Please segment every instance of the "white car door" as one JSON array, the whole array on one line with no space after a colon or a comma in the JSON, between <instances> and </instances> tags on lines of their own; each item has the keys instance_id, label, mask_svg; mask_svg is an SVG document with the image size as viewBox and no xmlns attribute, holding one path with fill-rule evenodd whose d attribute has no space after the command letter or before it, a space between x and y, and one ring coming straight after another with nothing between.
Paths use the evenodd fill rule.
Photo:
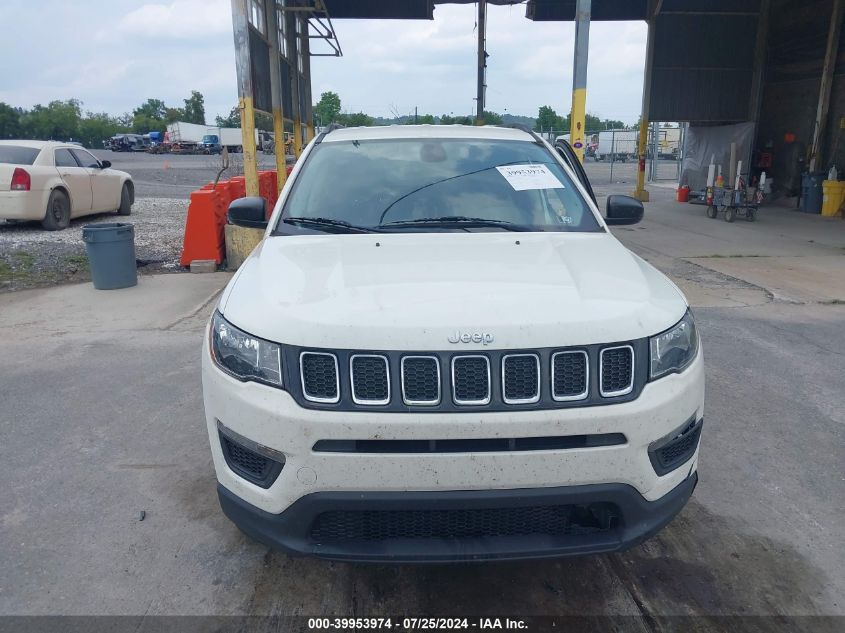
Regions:
<instances>
[{"instance_id":1,"label":"white car door","mask_svg":"<svg viewBox=\"0 0 845 633\"><path fill-rule=\"evenodd\" d=\"M70 193L71 201L71 216L74 217L91 212L93 199L90 173L87 168L81 167L68 148L59 148L54 151L55 166L63 181Z\"/></svg>"},{"instance_id":2,"label":"white car door","mask_svg":"<svg viewBox=\"0 0 845 633\"><path fill-rule=\"evenodd\" d=\"M72 152L76 157L80 165L85 166L90 174L93 200L92 211L96 212L105 211L114 211L120 207L120 177L107 169L103 169L98 159L85 149L73 149Z\"/></svg>"}]
</instances>

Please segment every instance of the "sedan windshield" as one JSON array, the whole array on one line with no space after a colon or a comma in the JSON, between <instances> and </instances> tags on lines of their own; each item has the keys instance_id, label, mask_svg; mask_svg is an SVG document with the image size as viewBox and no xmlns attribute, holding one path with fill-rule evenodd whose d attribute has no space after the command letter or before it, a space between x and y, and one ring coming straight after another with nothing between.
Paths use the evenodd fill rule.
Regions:
<instances>
[{"instance_id":1,"label":"sedan windshield","mask_svg":"<svg viewBox=\"0 0 845 633\"><path fill-rule=\"evenodd\" d=\"M392 139L325 142L314 147L295 182L275 231L287 234L300 231L349 232L535 231L601 231L600 225L570 178L551 153L540 144L528 141L457 139Z\"/></svg>"}]
</instances>

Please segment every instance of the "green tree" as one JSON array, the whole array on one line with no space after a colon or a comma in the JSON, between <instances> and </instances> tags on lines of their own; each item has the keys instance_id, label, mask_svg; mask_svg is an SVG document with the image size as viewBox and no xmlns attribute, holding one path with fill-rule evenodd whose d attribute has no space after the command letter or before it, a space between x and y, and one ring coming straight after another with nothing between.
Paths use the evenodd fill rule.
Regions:
<instances>
[{"instance_id":1,"label":"green tree","mask_svg":"<svg viewBox=\"0 0 845 633\"><path fill-rule=\"evenodd\" d=\"M21 122L21 117L23 113L22 109L11 106L3 102L0 102L0 139L11 139L20 138L23 133L23 128Z\"/></svg>"},{"instance_id":2,"label":"green tree","mask_svg":"<svg viewBox=\"0 0 845 633\"><path fill-rule=\"evenodd\" d=\"M501 125L503 121L501 116L497 113L486 110L482 112L481 120L483 124L490 125Z\"/></svg>"},{"instance_id":3,"label":"green tree","mask_svg":"<svg viewBox=\"0 0 845 633\"><path fill-rule=\"evenodd\" d=\"M46 107L38 104L20 118L24 134L30 138L45 140L67 140L78 137L78 133L81 116L81 102L76 99L69 99L65 101L56 100L49 103Z\"/></svg>"},{"instance_id":4,"label":"green tree","mask_svg":"<svg viewBox=\"0 0 845 633\"><path fill-rule=\"evenodd\" d=\"M185 106L183 111L185 121L196 124L205 125L205 117L204 98L202 94L196 90L192 90L190 97L184 100Z\"/></svg>"},{"instance_id":5,"label":"green tree","mask_svg":"<svg viewBox=\"0 0 845 633\"><path fill-rule=\"evenodd\" d=\"M406 122L406 124L434 124L435 120L434 116L430 114L426 114L424 115L417 115L415 123L415 117L411 116Z\"/></svg>"},{"instance_id":6,"label":"green tree","mask_svg":"<svg viewBox=\"0 0 845 633\"><path fill-rule=\"evenodd\" d=\"M314 106L313 111L319 125L326 126L334 122L337 122L341 112L341 101L338 94L330 91L321 94L319 102Z\"/></svg>"},{"instance_id":7,"label":"green tree","mask_svg":"<svg viewBox=\"0 0 845 633\"><path fill-rule=\"evenodd\" d=\"M336 122L349 127L366 126L370 126L374 125L374 121L372 117L362 112L357 113L345 113L337 115Z\"/></svg>"},{"instance_id":8,"label":"green tree","mask_svg":"<svg viewBox=\"0 0 845 633\"><path fill-rule=\"evenodd\" d=\"M440 121L439 121L441 125L451 125L455 124L464 125L472 125L473 121L471 117L467 116L453 116L444 114L440 116Z\"/></svg>"},{"instance_id":9,"label":"green tree","mask_svg":"<svg viewBox=\"0 0 845 633\"><path fill-rule=\"evenodd\" d=\"M239 106L235 105L231 110L227 117L216 116L216 125L219 127L224 127L239 128L241 125L241 119Z\"/></svg>"},{"instance_id":10,"label":"green tree","mask_svg":"<svg viewBox=\"0 0 845 633\"><path fill-rule=\"evenodd\" d=\"M563 120L551 106L541 106L538 111L538 115L534 129L538 131L543 130L558 130L563 129Z\"/></svg>"},{"instance_id":11,"label":"green tree","mask_svg":"<svg viewBox=\"0 0 845 633\"><path fill-rule=\"evenodd\" d=\"M78 135L78 139L87 147L92 148L98 148L102 146L103 141L118 133L124 132L128 131L128 127L122 126L116 118L112 117L105 113L96 113L88 112L85 117L80 120Z\"/></svg>"},{"instance_id":12,"label":"green tree","mask_svg":"<svg viewBox=\"0 0 845 633\"><path fill-rule=\"evenodd\" d=\"M178 121L186 121L185 110L178 108L174 108L168 107L165 111L165 115L164 119L167 124L172 123Z\"/></svg>"},{"instance_id":13,"label":"green tree","mask_svg":"<svg viewBox=\"0 0 845 633\"><path fill-rule=\"evenodd\" d=\"M166 125L165 121L167 113L167 108L162 100L149 98L144 104L133 110L132 130L136 133L143 134L153 131L164 131Z\"/></svg>"}]
</instances>

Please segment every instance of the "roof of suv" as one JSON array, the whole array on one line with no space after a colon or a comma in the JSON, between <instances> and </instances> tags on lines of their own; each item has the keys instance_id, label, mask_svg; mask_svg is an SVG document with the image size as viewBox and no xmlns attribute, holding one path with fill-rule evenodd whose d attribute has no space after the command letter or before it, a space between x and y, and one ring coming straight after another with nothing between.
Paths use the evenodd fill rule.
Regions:
<instances>
[{"instance_id":1,"label":"roof of suv","mask_svg":"<svg viewBox=\"0 0 845 633\"><path fill-rule=\"evenodd\" d=\"M516 128L489 126L443 125L399 125L345 128L339 128L329 132L321 141L325 143L358 140L426 138L457 138L474 139L535 141L534 137L526 131Z\"/></svg>"}]
</instances>

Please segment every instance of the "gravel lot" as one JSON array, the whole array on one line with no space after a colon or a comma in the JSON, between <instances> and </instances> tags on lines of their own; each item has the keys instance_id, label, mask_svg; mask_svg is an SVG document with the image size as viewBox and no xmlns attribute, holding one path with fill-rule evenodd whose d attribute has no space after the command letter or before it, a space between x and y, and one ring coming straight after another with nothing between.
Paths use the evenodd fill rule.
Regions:
<instances>
[{"instance_id":1,"label":"gravel lot","mask_svg":"<svg viewBox=\"0 0 845 633\"><path fill-rule=\"evenodd\" d=\"M128 218L119 217L112 213L99 214L75 219L67 230L52 232L43 230L38 222L11 224L0 222L0 292L55 284L91 280L85 246L82 240L82 229L87 224L128 221L134 225L136 256L140 272L182 271L177 261L180 255L188 203L186 199L160 198L138 198L132 208L132 215Z\"/></svg>"}]
</instances>

